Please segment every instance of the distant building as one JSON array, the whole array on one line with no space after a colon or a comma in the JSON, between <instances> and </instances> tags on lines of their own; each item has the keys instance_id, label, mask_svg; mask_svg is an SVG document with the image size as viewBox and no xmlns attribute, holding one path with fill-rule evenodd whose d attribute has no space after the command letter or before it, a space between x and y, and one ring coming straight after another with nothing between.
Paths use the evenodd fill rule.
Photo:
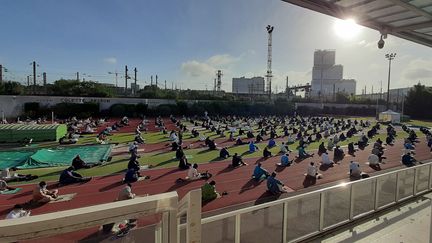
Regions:
<instances>
[{"instance_id":1,"label":"distant building","mask_svg":"<svg viewBox=\"0 0 432 243\"><path fill-rule=\"evenodd\" d=\"M311 95L315 97L324 96L332 96L334 93L341 92L348 94L355 94L356 90L356 81L353 79L343 79L343 65L335 65L335 60L336 50L316 50L314 53L314 64L312 72Z\"/></svg>"},{"instance_id":2,"label":"distant building","mask_svg":"<svg viewBox=\"0 0 432 243\"><path fill-rule=\"evenodd\" d=\"M240 78L233 78L232 81L232 93L243 94L264 94L265 92L265 84L264 77L258 77L248 78L242 77Z\"/></svg>"},{"instance_id":3,"label":"distant building","mask_svg":"<svg viewBox=\"0 0 432 243\"><path fill-rule=\"evenodd\" d=\"M134 90L138 90L136 91L140 90L140 88L139 84L131 83L131 89Z\"/></svg>"}]
</instances>

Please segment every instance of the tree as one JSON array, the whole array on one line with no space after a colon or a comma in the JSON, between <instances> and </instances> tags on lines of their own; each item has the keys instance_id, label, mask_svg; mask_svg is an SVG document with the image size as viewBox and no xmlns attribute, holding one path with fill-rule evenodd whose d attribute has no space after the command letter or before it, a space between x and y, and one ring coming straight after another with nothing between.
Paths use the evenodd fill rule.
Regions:
<instances>
[{"instance_id":1,"label":"tree","mask_svg":"<svg viewBox=\"0 0 432 243\"><path fill-rule=\"evenodd\" d=\"M432 109L429 107L432 107L432 89L423 85L419 83L412 88L409 92L405 100L405 108L404 106L405 113L413 118L430 119L432 115Z\"/></svg>"},{"instance_id":2,"label":"tree","mask_svg":"<svg viewBox=\"0 0 432 243\"><path fill-rule=\"evenodd\" d=\"M24 88L20 83L16 82L8 81L9 82L4 82L0 83L0 94L5 95L19 95L24 93Z\"/></svg>"}]
</instances>

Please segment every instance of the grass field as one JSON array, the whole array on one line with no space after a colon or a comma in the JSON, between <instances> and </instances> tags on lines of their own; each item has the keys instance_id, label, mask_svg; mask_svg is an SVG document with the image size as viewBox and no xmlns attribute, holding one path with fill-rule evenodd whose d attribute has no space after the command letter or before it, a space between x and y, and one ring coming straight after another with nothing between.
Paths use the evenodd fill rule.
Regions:
<instances>
[{"instance_id":1,"label":"grass field","mask_svg":"<svg viewBox=\"0 0 432 243\"><path fill-rule=\"evenodd\" d=\"M432 127L432 121L428 121L414 120L410 120L410 121L405 123L416 126L431 127Z\"/></svg>"}]
</instances>

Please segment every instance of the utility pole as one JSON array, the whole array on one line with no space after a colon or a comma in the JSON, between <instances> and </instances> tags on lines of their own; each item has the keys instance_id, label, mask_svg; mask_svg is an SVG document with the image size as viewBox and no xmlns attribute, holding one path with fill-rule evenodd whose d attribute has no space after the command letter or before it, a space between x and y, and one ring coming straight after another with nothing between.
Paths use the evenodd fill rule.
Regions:
<instances>
[{"instance_id":1,"label":"utility pole","mask_svg":"<svg viewBox=\"0 0 432 243\"><path fill-rule=\"evenodd\" d=\"M155 79L156 85L157 88L158 86L158 76L157 74L155 78L157 79Z\"/></svg>"},{"instance_id":2,"label":"utility pole","mask_svg":"<svg viewBox=\"0 0 432 243\"><path fill-rule=\"evenodd\" d=\"M171 87L172 85L171 90L174 90L174 85L172 81L172 83Z\"/></svg>"},{"instance_id":3,"label":"utility pole","mask_svg":"<svg viewBox=\"0 0 432 243\"><path fill-rule=\"evenodd\" d=\"M287 75L286 80L286 87L285 91L288 97L289 95L289 78Z\"/></svg>"},{"instance_id":4,"label":"utility pole","mask_svg":"<svg viewBox=\"0 0 432 243\"><path fill-rule=\"evenodd\" d=\"M271 88L272 70L271 71L272 63L272 33L274 29L274 26L268 25L266 28L268 35L268 50L267 69L267 76L266 74L267 82L267 90L269 98L270 101L271 99Z\"/></svg>"},{"instance_id":5,"label":"utility pole","mask_svg":"<svg viewBox=\"0 0 432 243\"><path fill-rule=\"evenodd\" d=\"M391 54L386 54L385 56L389 61L389 67L388 78L388 82L387 99L387 107L386 105L387 110L389 110L390 104L390 83L391 67L391 63L394 58L395 60L396 54L397 53L389 53Z\"/></svg>"},{"instance_id":6,"label":"utility pole","mask_svg":"<svg viewBox=\"0 0 432 243\"><path fill-rule=\"evenodd\" d=\"M166 84L166 80L165 79L164 86L165 91L167 88Z\"/></svg>"},{"instance_id":7,"label":"utility pole","mask_svg":"<svg viewBox=\"0 0 432 243\"><path fill-rule=\"evenodd\" d=\"M3 67L0 63L0 83L4 82L3 81L3 75L2 70L3 72Z\"/></svg>"},{"instance_id":8,"label":"utility pole","mask_svg":"<svg viewBox=\"0 0 432 243\"><path fill-rule=\"evenodd\" d=\"M43 83L45 94L47 94L47 79L46 72L43 72Z\"/></svg>"},{"instance_id":9,"label":"utility pole","mask_svg":"<svg viewBox=\"0 0 432 243\"><path fill-rule=\"evenodd\" d=\"M30 84L30 75L28 75L27 78L27 85L29 88Z\"/></svg>"},{"instance_id":10,"label":"utility pole","mask_svg":"<svg viewBox=\"0 0 432 243\"><path fill-rule=\"evenodd\" d=\"M126 64L125 67L125 86L124 91L126 96L127 95L127 91L128 83L127 85L128 73L128 69Z\"/></svg>"},{"instance_id":11,"label":"utility pole","mask_svg":"<svg viewBox=\"0 0 432 243\"><path fill-rule=\"evenodd\" d=\"M134 71L134 94L138 93L137 92L137 69L135 66Z\"/></svg>"},{"instance_id":12,"label":"utility pole","mask_svg":"<svg viewBox=\"0 0 432 243\"><path fill-rule=\"evenodd\" d=\"M76 74L76 78L77 82L80 82L79 73L78 71Z\"/></svg>"},{"instance_id":13,"label":"utility pole","mask_svg":"<svg viewBox=\"0 0 432 243\"><path fill-rule=\"evenodd\" d=\"M151 75L151 86L153 86L153 75Z\"/></svg>"},{"instance_id":14,"label":"utility pole","mask_svg":"<svg viewBox=\"0 0 432 243\"><path fill-rule=\"evenodd\" d=\"M37 62L33 61L33 94L37 93L36 92L36 63Z\"/></svg>"}]
</instances>

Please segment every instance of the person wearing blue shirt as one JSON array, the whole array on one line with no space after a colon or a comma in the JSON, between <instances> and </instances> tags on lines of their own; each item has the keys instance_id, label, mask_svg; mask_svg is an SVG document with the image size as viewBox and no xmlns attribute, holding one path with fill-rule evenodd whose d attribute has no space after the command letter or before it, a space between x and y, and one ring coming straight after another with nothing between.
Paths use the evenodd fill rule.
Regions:
<instances>
[{"instance_id":1,"label":"person wearing blue shirt","mask_svg":"<svg viewBox=\"0 0 432 243\"><path fill-rule=\"evenodd\" d=\"M414 166L416 161L411 155L411 153L407 153L402 156L402 163L408 167Z\"/></svg>"},{"instance_id":2,"label":"person wearing blue shirt","mask_svg":"<svg viewBox=\"0 0 432 243\"><path fill-rule=\"evenodd\" d=\"M284 185L282 182L275 178L277 173L273 172L270 177L267 178L267 188L269 192L275 195L280 194L286 192L285 187L284 189Z\"/></svg>"},{"instance_id":3,"label":"person wearing blue shirt","mask_svg":"<svg viewBox=\"0 0 432 243\"><path fill-rule=\"evenodd\" d=\"M252 140L249 144L249 152L252 153L256 151L257 149L258 151L258 147L255 145L253 141Z\"/></svg>"},{"instance_id":4,"label":"person wearing blue shirt","mask_svg":"<svg viewBox=\"0 0 432 243\"><path fill-rule=\"evenodd\" d=\"M268 171L263 168L262 169L261 163L258 163L254 170L252 177L254 179L257 181L259 181L263 179L266 179L269 175Z\"/></svg>"},{"instance_id":5,"label":"person wearing blue shirt","mask_svg":"<svg viewBox=\"0 0 432 243\"><path fill-rule=\"evenodd\" d=\"M268 147L271 148L277 145L276 144L276 143L274 139L273 138L269 140L268 143Z\"/></svg>"},{"instance_id":6,"label":"person wearing blue shirt","mask_svg":"<svg viewBox=\"0 0 432 243\"><path fill-rule=\"evenodd\" d=\"M283 155L282 154L281 159L280 166L290 166L292 162L292 161L289 160L289 154L287 153Z\"/></svg>"}]
</instances>

